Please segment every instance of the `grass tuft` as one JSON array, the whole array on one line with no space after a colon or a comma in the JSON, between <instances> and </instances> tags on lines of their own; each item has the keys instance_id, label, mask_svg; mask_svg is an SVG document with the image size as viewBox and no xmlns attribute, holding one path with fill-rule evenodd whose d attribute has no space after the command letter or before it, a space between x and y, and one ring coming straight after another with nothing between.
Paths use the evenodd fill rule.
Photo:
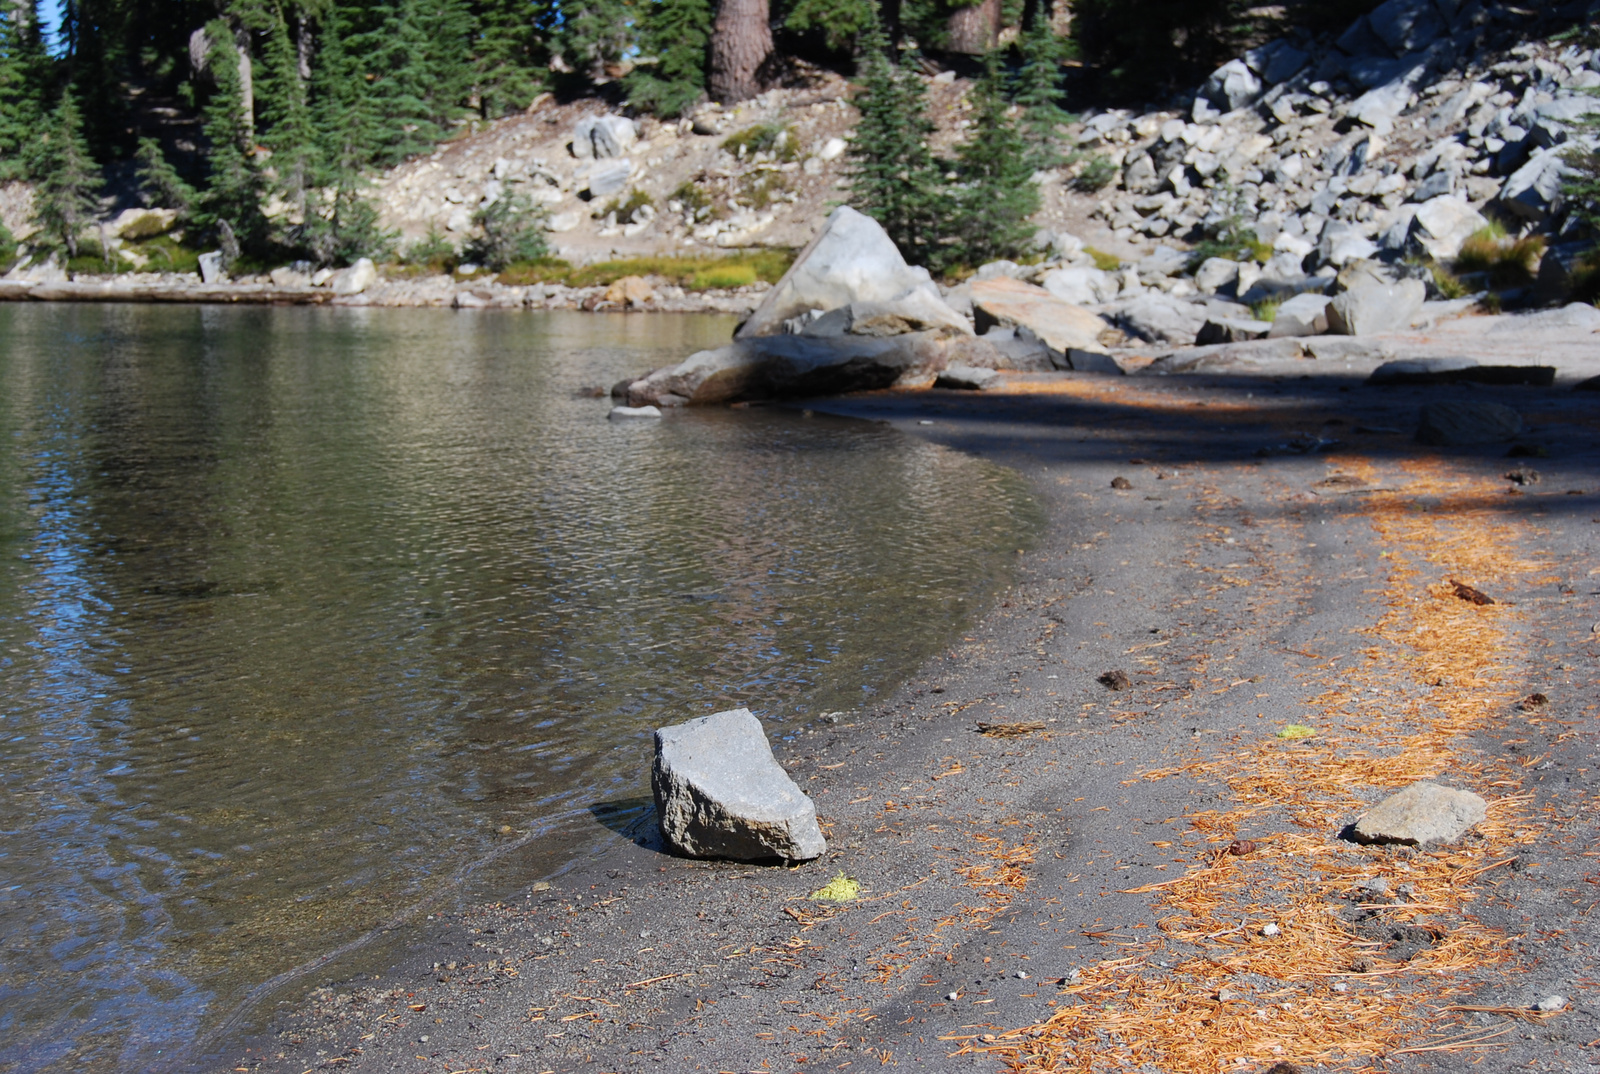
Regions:
<instances>
[{"instance_id":1,"label":"grass tuft","mask_svg":"<svg viewBox=\"0 0 1600 1074\"><path fill-rule=\"evenodd\" d=\"M533 283L554 283L572 287L604 286L628 275L662 277L670 282L692 290L721 289L748 285L759 280L775 284L792 262L795 252L787 250L762 250L742 254L700 257L633 257L584 266L575 266L563 260L550 258L515 264L498 274L498 282L521 287Z\"/></svg>"}]
</instances>

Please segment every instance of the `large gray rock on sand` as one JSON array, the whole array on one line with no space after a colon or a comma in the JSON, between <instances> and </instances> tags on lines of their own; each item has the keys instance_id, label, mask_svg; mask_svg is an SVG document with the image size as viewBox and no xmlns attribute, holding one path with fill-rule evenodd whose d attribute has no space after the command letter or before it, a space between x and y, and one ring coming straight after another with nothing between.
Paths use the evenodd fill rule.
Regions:
<instances>
[{"instance_id":1,"label":"large gray rock on sand","mask_svg":"<svg viewBox=\"0 0 1600 1074\"><path fill-rule=\"evenodd\" d=\"M1486 804L1483 798L1471 792L1423 781L1415 783L1384 800L1357 820L1349 831L1357 842L1417 845L1453 842L1486 817Z\"/></svg>"},{"instance_id":2,"label":"large gray rock on sand","mask_svg":"<svg viewBox=\"0 0 1600 1074\"><path fill-rule=\"evenodd\" d=\"M1416 438L1419 443L1440 446L1457 446L1500 442L1514 438L1523 431L1523 420L1516 410L1498 404L1483 402L1445 402L1426 405L1422 409Z\"/></svg>"},{"instance_id":3,"label":"large gray rock on sand","mask_svg":"<svg viewBox=\"0 0 1600 1074\"><path fill-rule=\"evenodd\" d=\"M785 321L812 310L826 311L860 302L890 302L932 281L925 269L907 265L893 241L876 221L844 205L833 211L822 228L735 335L741 339L781 332ZM952 310L948 316L961 320Z\"/></svg>"},{"instance_id":4,"label":"large gray rock on sand","mask_svg":"<svg viewBox=\"0 0 1600 1074\"><path fill-rule=\"evenodd\" d=\"M1391 284L1367 283L1336 296L1327 307L1329 332L1351 336L1365 335L1407 328L1421 310L1426 296L1426 287L1420 280L1404 279Z\"/></svg>"},{"instance_id":5,"label":"large gray rock on sand","mask_svg":"<svg viewBox=\"0 0 1600 1074\"><path fill-rule=\"evenodd\" d=\"M1117 314L1117 320L1130 333L1153 343L1192 344L1209 318L1207 307L1159 292L1151 292L1135 298L1123 306Z\"/></svg>"},{"instance_id":6,"label":"large gray rock on sand","mask_svg":"<svg viewBox=\"0 0 1600 1074\"><path fill-rule=\"evenodd\" d=\"M781 859L796 861L815 859L827 850L813 804L775 760L759 721L746 709L735 709L656 730L652 785L661 833L676 850L693 857L715 857L746 861Z\"/></svg>"},{"instance_id":7,"label":"large gray rock on sand","mask_svg":"<svg viewBox=\"0 0 1600 1074\"><path fill-rule=\"evenodd\" d=\"M1075 352L1109 354L1100 337L1110 326L1095 313L1059 298L1044 288L1006 277L974 282L969 285L974 309L974 322L981 333L996 328L1026 329L1053 351L1070 358Z\"/></svg>"},{"instance_id":8,"label":"large gray rock on sand","mask_svg":"<svg viewBox=\"0 0 1600 1074\"><path fill-rule=\"evenodd\" d=\"M604 159L622 157L637 140L638 131L633 121L623 116L607 115L581 118L574 126L572 134L572 151L574 156L580 159Z\"/></svg>"}]
</instances>

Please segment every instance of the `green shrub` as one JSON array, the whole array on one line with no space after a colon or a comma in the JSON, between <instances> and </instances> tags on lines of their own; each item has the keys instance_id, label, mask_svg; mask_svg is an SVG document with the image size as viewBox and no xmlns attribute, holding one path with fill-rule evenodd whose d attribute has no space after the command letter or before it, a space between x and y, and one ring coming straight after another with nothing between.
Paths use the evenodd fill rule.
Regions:
<instances>
[{"instance_id":1,"label":"green shrub","mask_svg":"<svg viewBox=\"0 0 1600 1074\"><path fill-rule=\"evenodd\" d=\"M635 221L635 214L638 209L648 206L653 207L654 203L650 195L643 190L635 189L630 192L628 197L620 203L615 201L609 203L600 215L603 216L615 211L617 223L631 223Z\"/></svg>"},{"instance_id":2,"label":"green shrub","mask_svg":"<svg viewBox=\"0 0 1600 1074\"><path fill-rule=\"evenodd\" d=\"M1512 240L1505 235L1503 228L1492 226L1473 234L1464 242L1453 264L1454 272L1458 274L1484 273L1490 288L1505 289L1529 286L1533 281L1546 244L1541 236L1531 236Z\"/></svg>"},{"instance_id":3,"label":"green shrub","mask_svg":"<svg viewBox=\"0 0 1600 1074\"><path fill-rule=\"evenodd\" d=\"M0 273L7 271L14 265L17 259L18 245L13 235L4 224L0 221Z\"/></svg>"},{"instance_id":4,"label":"green shrub","mask_svg":"<svg viewBox=\"0 0 1600 1074\"><path fill-rule=\"evenodd\" d=\"M1077 173L1069 183L1073 188L1082 192L1091 193L1101 190L1115 178L1118 172L1118 167L1102 154L1091 154L1082 164Z\"/></svg>"},{"instance_id":5,"label":"green shrub","mask_svg":"<svg viewBox=\"0 0 1600 1074\"><path fill-rule=\"evenodd\" d=\"M523 194L511 194L500 198L490 205L479 209L472 219L481 230L481 235L470 243L466 255L498 272L515 263L538 261L549 252L544 233L548 217L542 206L536 206Z\"/></svg>"},{"instance_id":6,"label":"green shrub","mask_svg":"<svg viewBox=\"0 0 1600 1074\"><path fill-rule=\"evenodd\" d=\"M425 235L415 241L405 250L402 260L406 263L431 269L439 273L451 271L459 261L459 255L454 245L431 224Z\"/></svg>"},{"instance_id":7,"label":"green shrub","mask_svg":"<svg viewBox=\"0 0 1600 1074\"><path fill-rule=\"evenodd\" d=\"M1440 265L1431 265L1430 272L1435 286L1442 298L1447 299L1455 299L1465 297L1471 293L1466 285L1458 277Z\"/></svg>"},{"instance_id":8,"label":"green shrub","mask_svg":"<svg viewBox=\"0 0 1600 1074\"><path fill-rule=\"evenodd\" d=\"M796 159L800 153L798 143L789 126L775 123L763 123L727 137L721 147L739 157L751 156L764 151L772 153L775 159L786 162Z\"/></svg>"},{"instance_id":9,"label":"green shrub","mask_svg":"<svg viewBox=\"0 0 1600 1074\"><path fill-rule=\"evenodd\" d=\"M1273 297L1259 300L1251 305L1252 316L1257 320L1271 323L1275 321L1282 302L1280 298Z\"/></svg>"},{"instance_id":10,"label":"green shrub","mask_svg":"<svg viewBox=\"0 0 1600 1074\"><path fill-rule=\"evenodd\" d=\"M1102 271L1111 272L1120 270L1123 262L1115 256L1093 247L1085 246L1085 251L1093 260L1096 268Z\"/></svg>"},{"instance_id":11,"label":"green shrub","mask_svg":"<svg viewBox=\"0 0 1600 1074\"><path fill-rule=\"evenodd\" d=\"M713 198L703 189L691 180L685 180L669 195L670 199L678 201L683 207L685 215L697 222L703 220L710 215L714 207Z\"/></svg>"},{"instance_id":12,"label":"green shrub","mask_svg":"<svg viewBox=\"0 0 1600 1074\"><path fill-rule=\"evenodd\" d=\"M744 175L740 182L740 199L747 205L758 210L766 209L771 203L789 190L789 183L783 173L772 171L760 171Z\"/></svg>"}]
</instances>

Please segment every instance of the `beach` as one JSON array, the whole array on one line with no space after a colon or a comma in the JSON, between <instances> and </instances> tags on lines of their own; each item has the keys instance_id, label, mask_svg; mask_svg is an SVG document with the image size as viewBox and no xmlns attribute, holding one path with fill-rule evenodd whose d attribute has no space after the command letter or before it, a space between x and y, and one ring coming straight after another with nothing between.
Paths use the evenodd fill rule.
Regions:
<instances>
[{"instance_id":1,"label":"beach","mask_svg":"<svg viewBox=\"0 0 1600 1074\"><path fill-rule=\"evenodd\" d=\"M1364 387L1356 377L1237 373L1224 377L1013 376L995 392L877 392L806 404L814 412L889 424L1017 469L1034 487L1047 521L1037 546L1019 550L1015 582L973 628L880 703L817 721L775 753L816 805L831 847L820 860L794 867L687 860L666 852L647 809L620 813L600 850L491 904L397 926L398 961L381 973L306 975L306 996L215 1066L240 1071L1051 1069L1189 1071L1305 1069L1457 1070L1487 1056L1496 1069L1589 1070L1600 1027L1593 1003L1594 807L1600 461L1595 394L1556 387ZM1435 846L1361 845L1341 835L1374 803L1423 779L1483 796L1488 816L1459 840ZM1419 406L1437 400L1493 401L1518 409L1529 427L1513 441L1434 449L1414 442ZM841 873L861 886L848 903L808 898Z\"/></svg>"}]
</instances>

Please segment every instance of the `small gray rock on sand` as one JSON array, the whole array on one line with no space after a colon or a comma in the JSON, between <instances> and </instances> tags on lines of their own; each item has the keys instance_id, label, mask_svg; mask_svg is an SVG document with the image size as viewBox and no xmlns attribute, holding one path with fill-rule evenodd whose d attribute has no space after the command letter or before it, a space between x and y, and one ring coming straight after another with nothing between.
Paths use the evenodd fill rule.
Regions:
<instances>
[{"instance_id":1,"label":"small gray rock on sand","mask_svg":"<svg viewBox=\"0 0 1600 1074\"><path fill-rule=\"evenodd\" d=\"M939 388L981 391L993 385L998 379L998 373L993 370L976 368L962 365L948 367L938 375L935 386Z\"/></svg>"},{"instance_id":2,"label":"small gray rock on sand","mask_svg":"<svg viewBox=\"0 0 1600 1074\"><path fill-rule=\"evenodd\" d=\"M1385 799L1361 817L1351 828L1351 836L1357 842L1373 844L1397 843L1411 845L1453 842L1486 817L1486 801L1472 792L1420 781Z\"/></svg>"},{"instance_id":3,"label":"small gray rock on sand","mask_svg":"<svg viewBox=\"0 0 1600 1074\"><path fill-rule=\"evenodd\" d=\"M746 708L722 712L656 730L652 785L661 833L676 850L693 857L716 857L745 861L814 859L827 851L813 804L775 760L759 721Z\"/></svg>"},{"instance_id":4,"label":"small gray rock on sand","mask_svg":"<svg viewBox=\"0 0 1600 1074\"><path fill-rule=\"evenodd\" d=\"M1511 439L1520 434L1524 427L1520 414L1511 408L1498 404L1482 402L1446 402L1429 404L1422 408L1416 438L1419 443L1437 446L1457 446L1499 442Z\"/></svg>"}]
</instances>

